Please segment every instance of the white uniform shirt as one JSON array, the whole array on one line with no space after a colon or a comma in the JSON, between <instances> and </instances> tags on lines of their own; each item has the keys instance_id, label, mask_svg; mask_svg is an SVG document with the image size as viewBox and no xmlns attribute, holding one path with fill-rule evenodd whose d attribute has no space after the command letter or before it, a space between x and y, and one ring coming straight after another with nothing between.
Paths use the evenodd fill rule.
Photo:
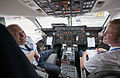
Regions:
<instances>
[{"instance_id":1,"label":"white uniform shirt","mask_svg":"<svg viewBox=\"0 0 120 78\"><path fill-rule=\"evenodd\" d=\"M119 48L113 51L109 51L104 53L98 54L97 54L89 59L89 60L84 63L84 65L87 70L87 71L91 73L92 72L96 69L100 67L101 67L105 66L103 67L107 66L105 67L110 66L116 67L114 66L120 66L120 47L116 47ZM113 49L113 48L112 47L112 49Z\"/></svg>"},{"instance_id":2,"label":"white uniform shirt","mask_svg":"<svg viewBox=\"0 0 120 78\"><path fill-rule=\"evenodd\" d=\"M30 49L35 51L38 52L36 46L36 45L30 37L27 37L26 39L26 43L24 44L28 44L27 45ZM24 46L26 45L19 45L22 51L26 54L30 53L29 52L29 50ZM35 58L33 58L33 63L34 65L38 65L38 64Z\"/></svg>"}]
</instances>

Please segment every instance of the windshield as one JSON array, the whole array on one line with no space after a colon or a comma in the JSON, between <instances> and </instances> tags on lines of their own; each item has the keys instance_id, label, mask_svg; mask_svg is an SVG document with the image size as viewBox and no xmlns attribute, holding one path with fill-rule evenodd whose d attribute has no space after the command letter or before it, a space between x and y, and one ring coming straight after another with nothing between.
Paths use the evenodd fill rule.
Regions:
<instances>
[{"instance_id":1,"label":"windshield","mask_svg":"<svg viewBox=\"0 0 120 78\"><path fill-rule=\"evenodd\" d=\"M52 24L55 23L61 23L68 24L67 18L58 17L54 17L50 16L48 17L38 17L36 18L42 27L43 28L52 28Z\"/></svg>"},{"instance_id":2,"label":"windshield","mask_svg":"<svg viewBox=\"0 0 120 78\"><path fill-rule=\"evenodd\" d=\"M109 15L110 14L106 11L101 12L89 13L87 13L85 15L74 17L72 19L72 24L73 26L86 25L88 27L99 27L103 26L105 22Z\"/></svg>"},{"instance_id":3,"label":"windshield","mask_svg":"<svg viewBox=\"0 0 120 78\"><path fill-rule=\"evenodd\" d=\"M102 27L104 24L109 15L110 14L106 11L102 11L102 12L88 13L85 14L80 16L72 17L71 23L72 21L72 26L76 26L85 25L89 27ZM69 26L69 23L67 22L69 22L67 17L61 18L63 17L38 17L36 18L42 27L43 28L52 28L52 24L55 23L57 24L62 23L67 24L65 25Z\"/></svg>"}]
</instances>

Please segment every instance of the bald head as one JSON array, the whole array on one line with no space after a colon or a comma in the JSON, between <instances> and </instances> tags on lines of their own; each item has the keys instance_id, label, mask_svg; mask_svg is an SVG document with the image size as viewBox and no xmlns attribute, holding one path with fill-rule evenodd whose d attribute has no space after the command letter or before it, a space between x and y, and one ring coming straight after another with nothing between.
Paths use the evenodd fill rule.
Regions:
<instances>
[{"instance_id":1,"label":"bald head","mask_svg":"<svg viewBox=\"0 0 120 78\"><path fill-rule=\"evenodd\" d=\"M7 28L9 32L13 35L19 45L24 45L26 41L26 35L22 29L23 28L21 28L16 24L11 24L13 25L9 25Z\"/></svg>"}]
</instances>

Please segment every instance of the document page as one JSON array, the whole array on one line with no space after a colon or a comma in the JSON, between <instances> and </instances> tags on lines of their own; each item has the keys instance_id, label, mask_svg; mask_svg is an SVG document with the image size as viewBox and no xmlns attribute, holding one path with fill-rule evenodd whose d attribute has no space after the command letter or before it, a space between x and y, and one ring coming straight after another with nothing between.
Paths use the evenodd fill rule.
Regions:
<instances>
[{"instance_id":1,"label":"document page","mask_svg":"<svg viewBox=\"0 0 120 78\"><path fill-rule=\"evenodd\" d=\"M95 38L93 37L88 37L87 40L88 45L86 46L91 47L95 47Z\"/></svg>"},{"instance_id":2,"label":"document page","mask_svg":"<svg viewBox=\"0 0 120 78\"><path fill-rule=\"evenodd\" d=\"M47 37L47 40L46 45L52 45L53 37Z\"/></svg>"}]
</instances>

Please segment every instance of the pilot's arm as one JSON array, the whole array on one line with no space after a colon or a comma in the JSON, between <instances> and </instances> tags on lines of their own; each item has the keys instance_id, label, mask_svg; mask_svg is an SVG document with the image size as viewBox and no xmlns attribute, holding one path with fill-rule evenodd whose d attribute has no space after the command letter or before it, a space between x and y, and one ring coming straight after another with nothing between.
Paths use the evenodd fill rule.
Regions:
<instances>
[{"instance_id":1,"label":"pilot's arm","mask_svg":"<svg viewBox=\"0 0 120 78\"><path fill-rule=\"evenodd\" d=\"M35 51L35 52L34 56L37 62L38 62L40 58L40 54L39 53Z\"/></svg>"},{"instance_id":2,"label":"pilot's arm","mask_svg":"<svg viewBox=\"0 0 120 78\"><path fill-rule=\"evenodd\" d=\"M36 60L39 61L40 55L36 52L33 50L31 51L27 54L26 55L31 63L33 63L33 58L34 56Z\"/></svg>"},{"instance_id":3,"label":"pilot's arm","mask_svg":"<svg viewBox=\"0 0 120 78\"><path fill-rule=\"evenodd\" d=\"M106 52L107 50L103 48L96 48L96 51L99 52Z\"/></svg>"},{"instance_id":4,"label":"pilot's arm","mask_svg":"<svg viewBox=\"0 0 120 78\"><path fill-rule=\"evenodd\" d=\"M35 51L31 51L27 54L26 55L27 57L31 63L33 63L33 59Z\"/></svg>"},{"instance_id":5,"label":"pilot's arm","mask_svg":"<svg viewBox=\"0 0 120 78\"><path fill-rule=\"evenodd\" d=\"M88 60L84 61L86 57L85 58L86 54L84 54L81 60L81 67L84 68L90 73L92 72L99 67L103 66L103 60L105 59L103 55L103 53L101 54L97 54L92 57Z\"/></svg>"},{"instance_id":6,"label":"pilot's arm","mask_svg":"<svg viewBox=\"0 0 120 78\"><path fill-rule=\"evenodd\" d=\"M80 65L82 69L83 68L84 70L85 66L84 68L84 64L86 61L86 56L88 55L87 52L84 52L80 61Z\"/></svg>"}]
</instances>

